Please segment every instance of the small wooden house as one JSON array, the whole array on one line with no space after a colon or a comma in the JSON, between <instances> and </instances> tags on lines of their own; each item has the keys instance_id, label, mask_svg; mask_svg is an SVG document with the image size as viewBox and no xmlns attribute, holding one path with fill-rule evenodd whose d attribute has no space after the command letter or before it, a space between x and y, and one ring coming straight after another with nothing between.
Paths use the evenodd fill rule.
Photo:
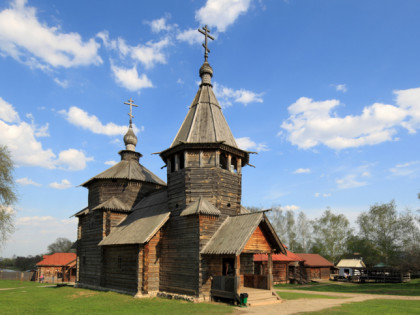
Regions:
<instances>
[{"instance_id":1,"label":"small wooden house","mask_svg":"<svg viewBox=\"0 0 420 315\"><path fill-rule=\"evenodd\" d=\"M302 280L300 276L300 266L303 265L304 260L297 255L286 249L287 255L283 254L274 254L272 257L273 269L272 271L274 284L295 282L296 281L300 282ZM255 274L265 275L268 271L268 255L262 254L254 254L254 262Z\"/></svg>"},{"instance_id":2,"label":"small wooden house","mask_svg":"<svg viewBox=\"0 0 420 315\"><path fill-rule=\"evenodd\" d=\"M326 259L320 255L316 254L298 253L297 255L301 257L304 261L303 268L306 274L308 280L329 280L330 274L334 272L334 265Z\"/></svg>"},{"instance_id":3,"label":"small wooden house","mask_svg":"<svg viewBox=\"0 0 420 315\"><path fill-rule=\"evenodd\" d=\"M75 253L55 253L51 255L44 255L43 260L37 263L37 280L39 280L41 275L43 276L43 281L47 283L71 282L75 282L76 278L76 258L77 258Z\"/></svg>"},{"instance_id":4,"label":"small wooden house","mask_svg":"<svg viewBox=\"0 0 420 315\"><path fill-rule=\"evenodd\" d=\"M130 125L124 138L125 150L120 151L121 161L115 165L81 184L89 190L88 206L74 215L79 219L77 249L77 286L98 289L109 289L141 296L151 296L159 294L170 294L186 296L198 301L219 297L237 299L245 286L271 290L273 285L271 258L274 253L287 253L264 212L250 213L241 206L242 188L242 169L249 164L249 152L239 148L223 115L222 110L213 91L211 81L213 70L206 59L199 71L201 83L185 118L171 145L159 154L167 170L167 184L140 163L141 154L135 151L137 139L133 131L130 111ZM257 253L268 254L268 271L265 276L255 275L253 256ZM133 106L131 98L128 105Z\"/></svg>"}]
</instances>

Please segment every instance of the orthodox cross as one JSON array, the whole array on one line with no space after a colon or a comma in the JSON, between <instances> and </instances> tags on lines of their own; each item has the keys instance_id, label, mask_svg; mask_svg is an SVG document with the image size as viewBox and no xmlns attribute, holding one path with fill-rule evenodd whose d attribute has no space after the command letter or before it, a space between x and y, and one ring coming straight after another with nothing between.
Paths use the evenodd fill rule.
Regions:
<instances>
[{"instance_id":1,"label":"orthodox cross","mask_svg":"<svg viewBox=\"0 0 420 315\"><path fill-rule=\"evenodd\" d=\"M126 102L123 103L130 106L130 112L128 114L130 117L130 127L132 124L132 119L134 116L132 114L132 107L135 106L133 107L138 107L138 105L134 104L132 99L130 96L130 99Z\"/></svg>"},{"instance_id":2,"label":"orthodox cross","mask_svg":"<svg viewBox=\"0 0 420 315\"><path fill-rule=\"evenodd\" d=\"M205 53L204 57L206 62L208 58L208 54L210 51L208 47L208 43L207 38L211 38L209 39L214 40L214 36L213 38L209 33L210 33L210 28L209 30L206 24L202 29L199 29L197 30L205 36L205 42L206 43L202 44L205 49Z\"/></svg>"}]
</instances>

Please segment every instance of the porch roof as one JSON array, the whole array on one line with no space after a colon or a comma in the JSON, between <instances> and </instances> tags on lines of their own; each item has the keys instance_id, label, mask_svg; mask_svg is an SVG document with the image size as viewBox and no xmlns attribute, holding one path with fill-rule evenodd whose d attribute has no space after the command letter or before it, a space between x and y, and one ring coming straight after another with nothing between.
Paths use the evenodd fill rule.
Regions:
<instances>
[{"instance_id":1,"label":"porch roof","mask_svg":"<svg viewBox=\"0 0 420 315\"><path fill-rule=\"evenodd\" d=\"M274 252L281 252L286 253L286 251L263 211L255 213L249 213L228 217L213 236L201 252L203 254L232 254L239 255L242 251L256 229L260 224L265 233L268 240Z\"/></svg>"},{"instance_id":2,"label":"porch roof","mask_svg":"<svg viewBox=\"0 0 420 315\"><path fill-rule=\"evenodd\" d=\"M139 244L147 243L166 222L169 218L170 212L168 209L166 188L161 190L143 199L133 208L132 213L128 215L126 219L113 229L110 234L101 241L99 245Z\"/></svg>"}]
</instances>

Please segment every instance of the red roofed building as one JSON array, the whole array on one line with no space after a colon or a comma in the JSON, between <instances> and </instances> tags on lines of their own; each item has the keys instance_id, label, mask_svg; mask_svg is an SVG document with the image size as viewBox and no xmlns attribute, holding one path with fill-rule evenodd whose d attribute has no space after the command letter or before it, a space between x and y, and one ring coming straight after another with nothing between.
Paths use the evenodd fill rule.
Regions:
<instances>
[{"instance_id":1,"label":"red roofed building","mask_svg":"<svg viewBox=\"0 0 420 315\"><path fill-rule=\"evenodd\" d=\"M304 261L303 266L307 275L308 280L318 280L316 279L329 280L330 274L334 272L335 268L334 269L334 264L330 262L319 254L310 254L300 253L296 255L301 257Z\"/></svg>"},{"instance_id":2,"label":"red roofed building","mask_svg":"<svg viewBox=\"0 0 420 315\"><path fill-rule=\"evenodd\" d=\"M76 278L76 253L55 253L51 255L44 255L43 260L37 263L38 271L37 276L40 281L43 275L43 281L47 283L70 282L74 282Z\"/></svg>"},{"instance_id":3,"label":"red roofed building","mask_svg":"<svg viewBox=\"0 0 420 315\"><path fill-rule=\"evenodd\" d=\"M273 275L273 281L275 284L282 283L289 283L294 280L301 278L300 271L300 266L304 266L303 265L304 260L299 256L295 254L286 249L287 255L281 254L276 254L272 255L273 269L272 273ZM254 254L254 262L255 274L266 275L268 270L268 255L264 254Z\"/></svg>"}]
</instances>

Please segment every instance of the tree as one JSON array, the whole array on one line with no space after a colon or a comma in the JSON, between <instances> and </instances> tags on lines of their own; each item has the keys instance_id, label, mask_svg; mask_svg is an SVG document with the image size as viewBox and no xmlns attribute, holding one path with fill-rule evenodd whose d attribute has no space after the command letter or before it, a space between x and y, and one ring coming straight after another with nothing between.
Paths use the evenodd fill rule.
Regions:
<instances>
[{"instance_id":1,"label":"tree","mask_svg":"<svg viewBox=\"0 0 420 315\"><path fill-rule=\"evenodd\" d=\"M398 251L402 245L402 234L405 229L403 222L400 218L396 210L396 206L394 201L382 204L376 204L370 207L369 211L359 215L357 222L359 226L360 236L374 244L385 264L390 264L396 261L398 255Z\"/></svg>"},{"instance_id":2,"label":"tree","mask_svg":"<svg viewBox=\"0 0 420 315\"><path fill-rule=\"evenodd\" d=\"M329 208L323 212L321 217L313 221L313 229L315 236L315 241L312 247L312 252L319 253L331 261L335 264L338 260L347 250L346 241L352 233L348 219L343 214L335 215Z\"/></svg>"},{"instance_id":3,"label":"tree","mask_svg":"<svg viewBox=\"0 0 420 315\"><path fill-rule=\"evenodd\" d=\"M15 185L13 176L14 166L13 162L11 158L10 153L6 146L0 146L0 246L6 241L8 237L14 230L14 212L11 206L17 201L17 197L15 191Z\"/></svg>"},{"instance_id":4,"label":"tree","mask_svg":"<svg viewBox=\"0 0 420 315\"><path fill-rule=\"evenodd\" d=\"M60 237L61 238L57 238L55 242L51 243L48 247L48 253L51 254L56 253L60 253L71 252L72 243L69 239Z\"/></svg>"},{"instance_id":5,"label":"tree","mask_svg":"<svg viewBox=\"0 0 420 315\"><path fill-rule=\"evenodd\" d=\"M299 246L298 241L297 243L296 227L294 215L293 211L290 210L286 212L286 227L288 243L288 247L290 251L294 252Z\"/></svg>"},{"instance_id":6,"label":"tree","mask_svg":"<svg viewBox=\"0 0 420 315\"><path fill-rule=\"evenodd\" d=\"M311 240L310 237L312 233L311 232L311 223L303 211L300 211L298 215L296 227L297 241L298 245L296 249L295 250L299 252L306 253L307 253L310 247Z\"/></svg>"}]
</instances>

